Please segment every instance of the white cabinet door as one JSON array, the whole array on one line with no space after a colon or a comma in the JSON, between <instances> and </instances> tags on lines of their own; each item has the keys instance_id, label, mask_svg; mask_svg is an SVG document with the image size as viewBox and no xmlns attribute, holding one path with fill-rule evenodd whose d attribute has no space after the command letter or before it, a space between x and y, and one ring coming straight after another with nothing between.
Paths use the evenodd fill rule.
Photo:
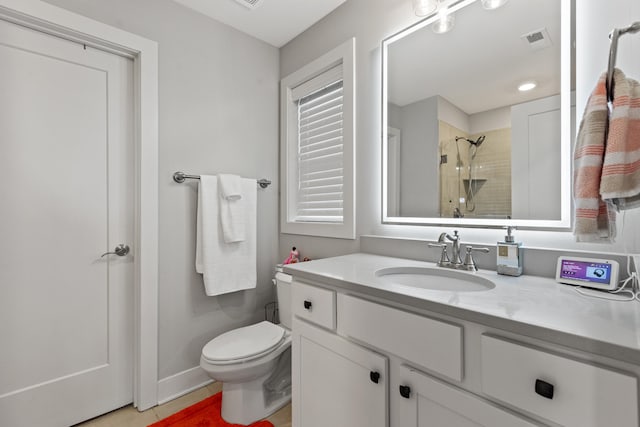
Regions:
<instances>
[{"instance_id":1,"label":"white cabinet door","mask_svg":"<svg viewBox=\"0 0 640 427\"><path fill-rule=\"evenodd\" d=\"M474 395L433 378L408 366L402 365L392 375L397 376L392 383L394 388L390 392L390 400L392 425L406 427L532 427L541 425L520 417Z\"/></svg>"},{"instance_id":2,"label":"white cabinet door","mask_svg":"<svg viewBox=\"0 0 640 427\"><path fill-rule=\"evenodd\" d=\"M386 427L388 423L388 385L388 363L387 358L352 343L340 337L310 325L295 318L293 324L293 426L298 427Z\"/></svg>"}]
</instances>

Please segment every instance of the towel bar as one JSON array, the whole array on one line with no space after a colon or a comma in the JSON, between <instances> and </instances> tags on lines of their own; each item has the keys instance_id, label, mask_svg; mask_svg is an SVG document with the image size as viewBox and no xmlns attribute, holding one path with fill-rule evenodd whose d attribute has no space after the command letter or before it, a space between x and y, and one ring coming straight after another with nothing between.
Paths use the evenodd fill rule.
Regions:
<instances>
[{"instance_id":1,"label":"towel bar","mask_svg":"<svg viewBox=\"0 0 640 427\"><path fill-rule=\"evenodd\" d=\"M607 94L607 101L613 101L613 77L617 54L618 40L620 36L629 33L633 34L640 31L640 20L631 24L630 26L622 28L614 28L609 35L610 41L610 46L609 55L606 84Z\"/></svg>"},{"instance_id":2,"label":"towel bar","mask_svg":"<svg viewBox=\"0 0 640 427\"><path fill-rule=\"evenodd\" d=\"M200 175L194 175L186 174L180 171L178 171L173 174L173 180L178 183L184 183L186 179L200 179ZM262 188L267 188L271 184L270 180L262 178L262 179L257 180L257 184Z\"/></svg>"}]
</instances>

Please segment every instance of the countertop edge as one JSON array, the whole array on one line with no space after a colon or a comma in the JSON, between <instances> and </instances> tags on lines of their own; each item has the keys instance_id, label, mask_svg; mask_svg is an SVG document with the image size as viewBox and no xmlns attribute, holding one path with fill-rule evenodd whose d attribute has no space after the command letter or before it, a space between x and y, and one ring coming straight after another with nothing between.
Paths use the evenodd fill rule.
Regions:
<instances>
[{"instance_id":1,"label":"countertop edge","mask_svg":"<svg viewBox=\"0 0 640 427\"><path fill-rule=\"evenodd\" d=\"M288 268L284 266L284 272L302 280L310 281L319 286L327 285L331 287L343 290L356 292L362 295L368 295L420 310L425 310L494 328L536 339L567 348L581 351L636 365L640 365L640 349L635 349L583 336L573 334L563 331L523 322L446 304L441 302L418 298L381 289L369 287L361 284L334 278L330 276Z\"/></svg>"}]
</instances>

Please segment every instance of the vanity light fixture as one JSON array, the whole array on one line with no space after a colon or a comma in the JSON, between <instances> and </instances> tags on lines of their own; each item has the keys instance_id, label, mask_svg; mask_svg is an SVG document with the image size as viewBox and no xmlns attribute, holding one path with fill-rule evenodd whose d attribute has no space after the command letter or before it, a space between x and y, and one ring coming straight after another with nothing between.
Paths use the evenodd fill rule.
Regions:
<instances>
[{"instance_id":1,"label":"vanity light fixture","mask_svg":"<svg viewBox=\"0 0 640 427\"><path fill-rule=\"evenodd\" d=\"M412 0L413 9L415 14L418 16L426 16L436 11L439 5L440 1L438 0Z\"/></svg>"},{"instance_id":2,"label":"vanity light fixture","mask_svg":"<svg viewBox=\"0 0 640 427\"><path fill-rule=\"evenodd\" d=\"M484 9L489 10L493 10L498 8L502 6L507 3L508 0L481 0L482 5Z\"/></svg>"},{"instance_id":3,"label":"vanity light fixture","mask_svg":"<svg viewBox=\"0 0 640 427\"><path fill-rule=\"evenodd\" d=\"M518 90L522 92L530 91L530 90L534 89L537 85L538 84L534 81L527 81L518 85Z\"/></svg>"},{"instance_id":4,"label":"vanity light fixture","mask_svg":"<svg viewBox=\"0 0 640 427\"><path fill-rule=\"evenodd\" d=\"M453 28L455 20L453 13L449 13L446 9L438 12L438 19L432 24L432 28L433 32L437 34L441 34L445 33L449 31Z\"/></svg>"}]
</instances>

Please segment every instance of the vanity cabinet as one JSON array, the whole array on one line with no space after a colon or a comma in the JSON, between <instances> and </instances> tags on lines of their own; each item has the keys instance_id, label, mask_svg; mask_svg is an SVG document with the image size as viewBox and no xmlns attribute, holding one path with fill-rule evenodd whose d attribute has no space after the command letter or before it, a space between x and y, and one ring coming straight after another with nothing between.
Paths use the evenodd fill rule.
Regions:
<instances>
[{"instance_id":1,"label":"vanity cabinet","mask_svg":"<svg viewBox=\"0 0 640 427\"><path fill-rule=\"evenodd\" d=\"M542 341L531 343L532 339L453 317L378 299L372 296L314 283L305 283L294 277L292 286L293 322L293 427L383 427L526 427L541 426L592 427L639 427L638 366L610 361L615 367L606 366L603 358L562 348Z\"/></svg>"}]
</instances>

